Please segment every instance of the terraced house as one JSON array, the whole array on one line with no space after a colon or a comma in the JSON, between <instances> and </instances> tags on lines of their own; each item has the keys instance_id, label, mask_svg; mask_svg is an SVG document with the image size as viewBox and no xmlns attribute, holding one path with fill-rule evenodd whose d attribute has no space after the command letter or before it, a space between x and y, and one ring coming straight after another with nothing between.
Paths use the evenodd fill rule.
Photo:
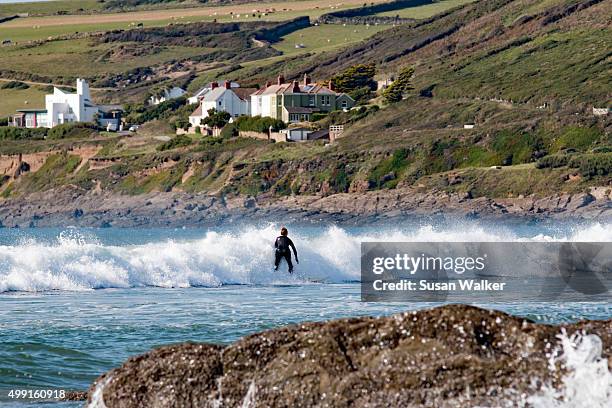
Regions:
<instances>
[{"instance_id":1,"label":"terraced house","mask_svg":"<svg viewBox=\"0 0 612 408\"><path fill-rule=\"evenodd\" d=\"M276 84L269 84L251 95L251 116L263 116L282 120L287 123L293 123L311 121L314 113L327 113L335 110L350 109L355 105L355 101L347 94L335 92L331 86L326 87L319 84L312 84L309 77L305 75L302 83L295 81L286 83L283 77L279 76Z\"/></svg>"}]
</instances>

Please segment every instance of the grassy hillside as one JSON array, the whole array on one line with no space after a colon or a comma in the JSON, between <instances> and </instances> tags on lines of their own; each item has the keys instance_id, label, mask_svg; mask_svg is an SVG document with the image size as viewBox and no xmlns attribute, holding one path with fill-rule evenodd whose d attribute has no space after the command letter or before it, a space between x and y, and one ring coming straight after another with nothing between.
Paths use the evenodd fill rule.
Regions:
<instances>
[{"instance_id":1,"label":"grassy hillside","mask_svg":"<svg viewBox=\"0 0 612 408\"><path fill-rule=\"evenodd\" d=\"M95 49L112 49L138 42L148 49L192 48L201 53L202 68L190 83L191 90L208 80L221 76L250 84L262 83L280 72L293 79L309 71L318 81L325 81L342 70L358 63L374 63L379 79L395 76L403 68L414 67L413 88L402 101L386 106L378 97L368 105L345 113L337 112L319 124L346 124L345 136L329 148L322 142L296 143L270 143L254 139L188 136L178 140L160 140L159 136L173 136L169 124L190 108L184 106L161 114L134 137L71 138L74 147L96 144L101 147L94 159L75 170L76 158L56 153L48 157L48 173L58 180L87 189L99 188L124 194L139 194L152 191L179 191L258 195L326 194L396 188L408 185L425 190L432 189L464 193L472 197L511 197L588 191L591 186L612 186L612 118L592 116L592 106L609 106L612 72L609 47L611 0L487 0L466 4L416 22L381 31L361 42L328 51L325 36L367 32L366 27L309 27L288 35L281 41L263 50L248 44L246 30L235 31L226 41L246 47L238 54L226 53L217 61L205 59L223 49L201 33L167 37L157 29L108 34L89 44ZM46 187L34 173L3 185L4 196L23 195ZM31 148L51 150L57 141L30 141ZM175 63L168 72L178 72L185 67ZM308 46L298 52L293 45L299 41ZM148 55L130 57L140 65ZM244 59L253 50L264 53ZM15 152L18 141L8 143Z\"/></svg>"},{"instance_id":2,"label":"grassy hillside","mask_svg":"<svg viewBox=\"0 0 612 408\"><path fill-rule=\"evenodd\" d=\"M422 88L432 88L434 95L447 97L498 98L538 104L548 102L606 104L610 98L612 62L609 57L609 40L612 33L608 17L612 11L612 3L608 0L490 0L476 2L422 21L394 28L392 32L383 32L362 44L324 58L319 57L311 62L309 69L315 76L326 77L359 61L370 61L376 64L382 72L392 75L403 66L412 65L416 67L415 84Z\"/></svg>"}]
</instances>

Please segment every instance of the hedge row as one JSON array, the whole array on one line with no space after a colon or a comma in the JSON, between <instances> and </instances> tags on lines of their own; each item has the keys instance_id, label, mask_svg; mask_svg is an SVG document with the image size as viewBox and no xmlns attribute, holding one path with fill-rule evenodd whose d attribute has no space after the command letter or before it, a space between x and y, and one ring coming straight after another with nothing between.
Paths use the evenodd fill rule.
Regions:
<instances>
[{"instance_id":1,"label":"hedge row","mask_svg":"<svg viewBox=\"0 0 612 408\"><path fill-rule=\"evenodd\" d=\"M547 168L569 167L579 169L582 176L587 177L601 176L605 175L612 174L612 153L605 153L575 154L561 154L545 156L536 163L536 167L540 169Z\"/></svg>"}]
</instances>

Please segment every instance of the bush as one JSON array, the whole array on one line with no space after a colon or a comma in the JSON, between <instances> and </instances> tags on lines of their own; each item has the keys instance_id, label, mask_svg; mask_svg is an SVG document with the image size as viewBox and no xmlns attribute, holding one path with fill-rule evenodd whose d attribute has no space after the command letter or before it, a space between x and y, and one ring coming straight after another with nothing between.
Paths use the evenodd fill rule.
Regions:
<instances>
[{"instance_id":1,"label":"bush","mask_svg":"<svg viewBox=\"0 0 612 408\"><path fill-rule=\"evenodd\" d=\"M363 87L355 90L351 91L348 95L355 100L357 104L365 104L376 95L374 93L369 87Z\"/></svg>"},{"instance_id":2,"label":"bush","mask_svg":"<svg viewBox=\"0 0 612 408\"><path fill-rule=\"evenodd\" d=\"M161 119L169 117L176 111L187 104L187 100L184 96L179 98L172 99L155 106L147 107L141 104L129 104L124 106L126 120L130 123L141 124L157 119Z\"/></svg>"},{"instance_id":3,"label":"bush","mask_svg":"<svg viewBox=\"0 0 612 408\"><path fill-rule=\"evenodd\" d=\"M264 133L268 133L269 129L272 128L272 131L277 132L287 127L285 123L281 120L268 117L254 116L255 117L246 116L242 116L237 119L236 124L237 128L241 131L250 131Z\"/></svg>"},{"instance_id":4,"label":"bush","mask_svg":"<svg viewBox=\"0 0 612 408\"><path fill-rule=\"evenodd\" d=\"M5 83L1 86L0 85L0 89L11 89L24 90L29 88L31 87L27 84L22 82L16 81L12 81Z\"/></svg>"},{"instance_id":5,"label":"bush","mask_svg":"<svg viewBox=\"0 0 612 408\"><path fill-rule=\"evenodd\" d=\"M6 127L0 127L0 140L13 140L36 139L44 139L46 136L49 129L45 128L28 128Z\"/></svg>"},{"instance_id":6,"label":"bush","mask_svg":"<svg viewBox=\"0 0 612 408\"><path fill-rule=\"evenodd\" d=\"M312 116L312 121L315 122L325 119L328 115L328 113L313 113Z\"/></svg>"},{"instance_id":7,"label":"bush","mask_svg":"<svg viewBox=\"0 0 612 408\"><path fill-rule=\"evenodd\" d=\"M414 73L414 67L406 67L401 70L396 80L384 90L383 95L384 101L389 104L398 102L402 100L405 94L409 91L413 89L411 82L412 77Z\"/></svg>"},{"instance_id":8,"label":"bush","mask_svg":"<svg viewBox=\"0 0 612 408\"><path fill-rule=\"evenodd\" d=\"M364 88L367 92L376 90L377 85L373 78L377 72L374 64L359 64L350 67L341 73L331 78L331 81L335 90L344 93L351 93Z\"/></svg>"},{"instance_id":9,"label":"bush","mask_svg":"<svg viewBox=\"0 0 612 408\"><path fill-rule=\"evenodd\" d=\"M612 153L605 153L577 154L561 154L551 155L544 157L537 162L536 167L540 169L547 168L569 167L579 169L582 176L589 178L596 176L602 176L612 174Z\"/></svg>"},{"instance_id":10,"label":"bush","mask_svg":"<svg viewBox=\"0 0 612 408\"><path fill-rule=\"evenodd\" d=\"M397 184L399 175L409 164L409 152L406 148L401 148L396 150L390 158L381 161L372 171L369 178L369 186L380 188L383 187L394 188Z\"/></svg>"},{"instance_id":11,"label":"bush","mask_svg":"<svg viewBox=\"0 0 612 408\"><path fill-rule=\"evenodd\" d=\"M554 168L563 167L568 165L572 156L565 154L556 154L554 155L549 155L542 158L538 160L536 164L536 168L540 169L547 168Z\"/></svg>"},{"instance_id":12,"label":"bush","mask_svg":"<svg viewBox=\"0 0 612 408\"><path fill-rule=\"evenodd\" d=\"M222 130L220 134L221 137L225 139L236 137L239 135L239 132L236 124L232 123L233 124L227 124Z\"/></svg>"},{"instance_id":13,"label":"bush","mask_svg":"<svg viewBox=\"0 0 612 408\"><path fill-rule=\"evenodd\" d=\"M228 123L231 118L230 113L223 111L218 111L213 108L208 110L208 116L202 120L202 124L207 125L212 128L222 128Z\"/></svg>"},{"instance_id":14,"label":"bush","mask_svg":"<svg viewBox=\"0 0 612 408\"><path fill-rule=\"evenodd\" d=\"M597 176L604 176L612 173L612 153L602 153L598 154L587 154L576 156L570 161L569 166L575 168L579 168L580 172L583 177L589 178Z\"/></svg>"},{"instance_id":15,"label":"bush","mask_svg":"<svg viewBox=\"0 0 612 408\"><path fill-rule=\"evenodd\" d=\"M179 135L166 142L157 147L157 151L166 151L188 146L193 143L192 139L186 135Z\"/></svg>"},{"instance_id":16,"label":"bush","mask_svg":"<svg viewBox=\"0 0 612 408\"><path fill-rule=\"evenodd\" d=\"M76 123L67 123L60 125L54 127L48 130L47 135L47 139L58 139L79 138L83 138L90 137L93 133L97 132L97 125L90 123L78 122Z\"/></svg>"},{"instance_id":17,"label":"bush","mask_svg":"<svg viewBox=\"0 0 612 408\"><path fill-rule=\"evenodd\" d=\"M8 126L8 118L0 118L0 127Z\"/></svg>"}]
</instances>

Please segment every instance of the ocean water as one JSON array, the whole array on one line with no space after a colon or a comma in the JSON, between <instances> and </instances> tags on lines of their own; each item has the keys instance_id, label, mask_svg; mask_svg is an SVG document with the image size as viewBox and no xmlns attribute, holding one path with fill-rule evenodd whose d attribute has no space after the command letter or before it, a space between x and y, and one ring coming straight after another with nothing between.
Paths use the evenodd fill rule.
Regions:
<instances>
[{"instance_id":1,"label":"ocean water","mask_svg":"<svg viewBox=\"0 0 612 408\"><path fill-rule=\"evenodd\" d=\"M271 269L272 247L279 225L267 224L236 226L214 229L144 230L126 229L58 229L0 230L0 391L17 388L86 390L97 376L120 364L128 357L161 345L187 341L229 343L247 334L292 323L362 315L382 315L428 307L435 304L365 303L360 301L359 270L361 241L559 241L612 242L612 225L599 223L509 223L483 224L474 222L440 223L407 220L393 225L355 228L290 226L290 235L298 248L301 263L294 275L287 274L286 268L276 273ZM557 302L479 304L545 323L571 322L582 319L609 319L612 315L612 302ZM612 384L609 369L589 359L598 342L588 337L585 341L567 340L567 350L560 358L570 358L583 371L597 377L609 391ZM530 397L537 406L557 406L553 389L547 393ZM584 376L577 379L570 378L568 388L583 389ZM0 401L0 406L30 406L23 403ZM63 403L56 406L80 406L73 403ZM580 351L586 343L590 352Z\"/></svg>"}]
</instances>

